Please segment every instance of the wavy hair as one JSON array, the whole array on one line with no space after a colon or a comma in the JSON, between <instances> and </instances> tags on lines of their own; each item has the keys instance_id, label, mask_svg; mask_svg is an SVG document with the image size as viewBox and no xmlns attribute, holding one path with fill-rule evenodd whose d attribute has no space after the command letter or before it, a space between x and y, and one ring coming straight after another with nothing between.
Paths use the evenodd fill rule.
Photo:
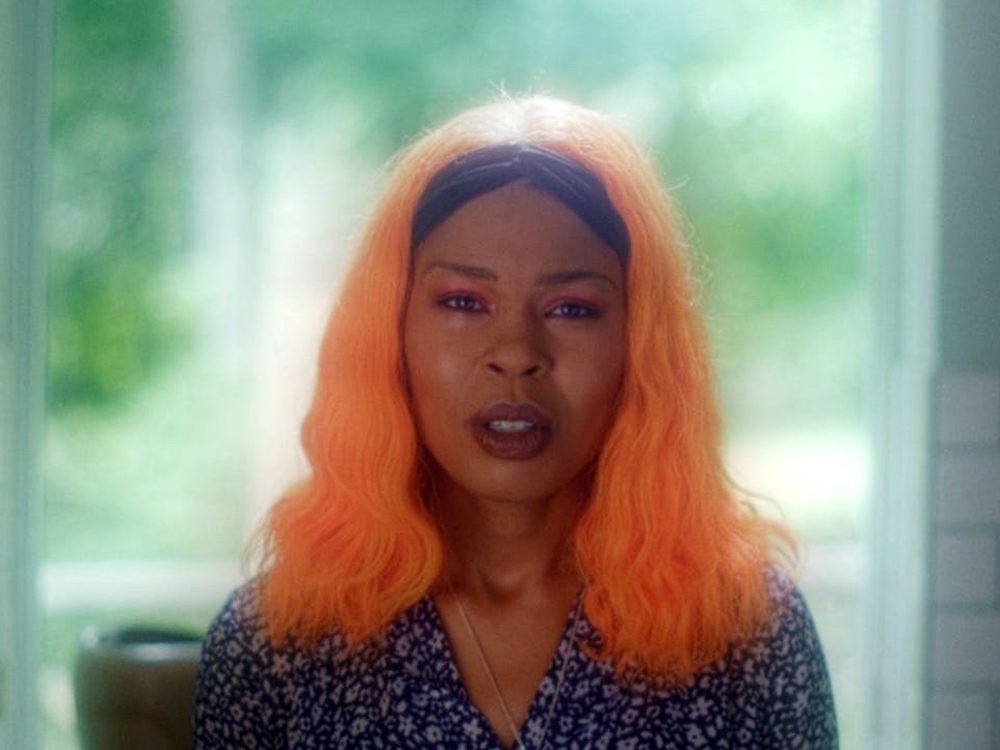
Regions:
<instances>
[{"instance_id":1,"label":"wavy hair","mask_svg":"<svg viewBox=\"0 0 1000 750\"><path fill-rule=\"evenodd\" d=\"M430 178L457 157L488 145L517 141L545 146L583 164L599 177L627 227L632 247L626 270L628 310L626 362L619 407L594 467L592 493L571 537L573 556L586 585L585 614L602 636L595 658L612 658L617 668L673 680L684 679L754 633L769 615L766 571L792 543L782 527L755 514L728 483L719 455L720 421L713 388L707 343L695 298L687 254L671 204L642 151L610 119L580 107L545 97L508 98L461 114L412 144L398 157L384 193L370 217L323 338L316 391L301 433L312 476L287 492L272 508L262 530L261 610L269 637L279 644L292 637L306 645L335 630L355 645L376 636L399 614L429 593L442 570L442 539L422 495L425 480L418 439L408 400L401 341L401 322L407 293L412 213Z\"/></svg>"}]
</instances>

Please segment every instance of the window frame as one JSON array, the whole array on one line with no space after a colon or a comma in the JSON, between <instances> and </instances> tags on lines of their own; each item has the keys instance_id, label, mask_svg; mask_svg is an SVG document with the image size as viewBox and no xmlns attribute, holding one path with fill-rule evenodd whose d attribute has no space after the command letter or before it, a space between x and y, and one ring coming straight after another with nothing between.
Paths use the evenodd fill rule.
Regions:
<instances>
[{"instance_id":1,"label":"window frame","mask_svg":"<svg viewBox=\"0 0 1000 750\"><path fill-rule=\"evenodd\" d=\"M868 666L865 746L871 748L918 748L924 746L929 613L929 512L933 447L932 416L939 315L936 303L940 249L940 129L943 118L940 84L942 57L940 0L880 0L881 37L876 156L873 166L872 234L870 244L875 352L871 386L874 394L873 435L874 493L870 542L872 561L868 590L866 660Z\"/></svg>"},{"instance_id":2,"label":"window frame","mask_svg":"<svg viewBox=\"0 0 1000 750\"><path fill-rule=\"evenodd\" d=\"M9 746L31 750L39 745L38 685L40 616L36 593L42 493L39 460L43 422L46 343L45 259L42 250L41 233L49 112L49 85L51 38L51 6L48 0L12 0L0 9L0 168L4 178L0 183L0 381L7 385L0 390L0 533L0 695L0 738Z\"/></svg>"}]
</instances>

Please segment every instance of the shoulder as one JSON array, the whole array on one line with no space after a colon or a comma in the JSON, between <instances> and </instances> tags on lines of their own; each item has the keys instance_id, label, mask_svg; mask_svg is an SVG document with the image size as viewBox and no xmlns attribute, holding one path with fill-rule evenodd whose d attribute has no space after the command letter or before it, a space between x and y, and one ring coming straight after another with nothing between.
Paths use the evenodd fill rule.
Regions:
<instances>
[{"instance_id":1,"label":"shoulder","mask_svg":"<svg viewBox=\"0 0 1000 750\"><path fill-rule=\"evenodd\" d=\"M749 643L736 651L734 667L753 679L755 686L765 698L770 728L776 743L803 743L805 747L822 748L837 747L836 720L831 683L819 636L804 596L796 584L785 573L769 569L766 574L771 611L769 620Z\"/></svg>"},{"instance_id":2,"label":"shoulder","mask_svg":"<svg viewBox=\"0 0 1000 750\"><path fill-rule=\"evenodd\" d=\"M839 745L831 684L818 634L802 592L790 577L779 571L769 568L765 573L769 610L768 616L751 637L734 645L723 658L693 676L683 689L667 696L677 703L676 710L686 717L685 731L706 740L705 747L716 747L705 738L718 725L727 725L725 736L737 746L754 749L795 747L812 750L835 750Z\"/></svg>"},{"instance_id":3,"label":"shoulder","mask_svg":"<svg viewBox=\"0 0 1000 750\"><path fill-rule=\"evenodd\" d=\"M801 590L788 574L777 569L769 568L765 572L770 612L768 621L758 634L756 641L768 643L771 649L784 653L788 650L814 649L822 653L816 628L805 598Z\"/></svg>"},{"instance_id":4,"label":"shoulder","mask_svg":"<svg viewBox=\"0 0 1000 750\"><path fill-rule=\"evenodd\" d=\"M274 649L267 638L263 619L260 613L257 596L257 582L251 581L232 592L223 607L210 626L204 643L202 660L231 658L243 653L249 653L264 657Z\"/></svg>"},{"instance_id":5,"label":"shoulder","mask_svg":"<svg viewBox=\"0 0 1000 750\"><path fill-rule=\"evenodd\" d=\"M769 569L765 572L769 610L768 616L749 640L736 647L731 654L731 661L736 662L743 671L757 675L782 674L793 672L803 663L809 663L815 671L825 673L826 667L818 633L805 598L801 590L785 572Z\"/></svg>"},{"instance_id":6,"label":"shoulder","mask_svg":"<svg viewBox=\"0 0 1000 750\"><path fill-rule=\"evenodd\" d=\"M210 627L210 631L221 630L229 632L243 631L260 628L262 623L258 602L258 590L259 584L256 580L252 580L239 587L230 593L221 610Z\"/></svg>"},{"instance_id":7,"label":"shoulder","mask_svg":"<svg viewBox=\"0 0 1000 750\"><path fill-rule=\"evenodd\" d=\"M233 592L210 627L203 644L195 697L195 745L198 749L235 746L272 746L273 732L285 712L286 693L294 656L289 650L275 647L267 637L257 603L256 584L251 582Z\"/></svg>"}]
</instances>

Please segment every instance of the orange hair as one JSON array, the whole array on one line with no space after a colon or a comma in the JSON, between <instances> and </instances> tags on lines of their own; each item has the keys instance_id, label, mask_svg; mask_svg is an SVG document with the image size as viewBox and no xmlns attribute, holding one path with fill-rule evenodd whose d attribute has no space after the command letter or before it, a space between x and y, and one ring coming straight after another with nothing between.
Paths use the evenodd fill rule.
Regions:
<instances>
[{"instance_id":1,"label":"orange hair","mask_svg":"<svg viewBox=\"0 0 1000 750\"><path fill-rule=\"evenodd\" d=\"M369 222L322 341L317 389L301 435L313 475L274 504L263 530L264 574L260 577L262 610L269 636L278 643L291 636L307 644L336 628L354 644L369 639L430 591L442 569L443 550L439 531L422 498L424 478L417 435L408 402L400 329L408 283L411 221L415 205L432 175L462 154L492 144L519 140L549 147L585 165L601 179L628 228L631 244L626 277L628 308L627 358L619 408L595 467L592 495L571 537L576 563L588 584L584 602L586 616L604 637L598 658L613 658L617 667L680 680L722 655L732 643L749 637L769 615L765 568L777 559L777 539L789 539L783 528L748 511L727 482L719 454L720 422L712 385L708 349L693 291L687 257L669 202L642 151L605 116L548 97L510 98L463 113L405 149Z\"/></svg>"}]
</instances>

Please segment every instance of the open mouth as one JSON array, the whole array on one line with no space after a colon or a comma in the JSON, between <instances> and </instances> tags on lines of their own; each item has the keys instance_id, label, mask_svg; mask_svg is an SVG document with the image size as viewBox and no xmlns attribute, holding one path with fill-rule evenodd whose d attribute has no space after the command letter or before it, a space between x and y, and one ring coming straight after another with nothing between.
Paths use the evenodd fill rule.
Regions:
<instances>
[{"instance_id":1,"label":"open mouth","mask_svg":"<svg viewBox=\"0 0 1000 750\"><path fill-rule=\"evenodd\" d=\"M506 433L522 433L536 428L536 423L523 420L495 420L488 423L487 427L495 432Z\"/></svg>"},{"instance_id":2,"label":"open mouth","mask_svg":"<svg viewBox=\"0 0 1000 750\"><path fill-rule=\"evenodd\" d=\"M551 421L548 416L534 405L523 404L495 403L478 412L470 421L473 436L481 448L487 453L495 457L510 460L524 460L533 458L545 450L551 439Z\"/></svg>"}]
</instances>

